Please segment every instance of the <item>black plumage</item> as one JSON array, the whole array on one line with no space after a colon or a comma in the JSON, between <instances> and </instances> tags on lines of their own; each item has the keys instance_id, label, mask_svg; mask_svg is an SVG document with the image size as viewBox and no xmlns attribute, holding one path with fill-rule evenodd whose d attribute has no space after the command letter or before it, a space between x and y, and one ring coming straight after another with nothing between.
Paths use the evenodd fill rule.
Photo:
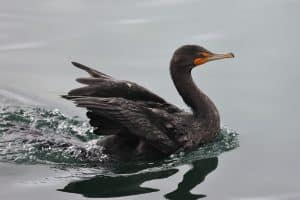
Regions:
<instances>
[{"instance_id":1,"label":"black plumage","mask_svg":"<svg viewBox=\"0 0 300 200\"><path fill-rule=\"evenodd\" d=\"M124 145L130 147L130 154L139 155L154 154L168 155L176 151L181 150L193 149L203 143L211 141L215 138L220 129L220 119L219 114L215 105L195 84L192 79L191 72L193 68L206 62L219 59L233 57L233 54L214 54L200 46L192 45L185 45L176 50L170 62L170 73L176 88L186 104L191 107L192 113L184 111L166 101L162 98L143 87L133 82L116 79L110 76L73 61L73 65L88 72L91 76L87 78L78 78L77 81L87 86L71 90L68 94L62 96L75 102L77 106L87 108L87 116L90 120L90 124L95 128L94 133L101 135L112 135L100 143L111 153L117 153L123 149Z\"/></svg>"}]
</instances>

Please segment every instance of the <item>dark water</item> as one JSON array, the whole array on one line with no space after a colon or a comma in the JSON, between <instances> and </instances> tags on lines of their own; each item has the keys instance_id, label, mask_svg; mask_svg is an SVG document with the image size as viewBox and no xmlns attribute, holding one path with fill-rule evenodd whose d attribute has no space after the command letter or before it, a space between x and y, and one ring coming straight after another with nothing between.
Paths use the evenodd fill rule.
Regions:
<instances>
[{"instance_id":1,"label":"dark water","mask_svg":"<svg viewBox=\"0 0 300 200\"><path fill-rule=\"evenodd\" d=\"M300 71L299 50L299 41L300 29L298 25L300 3L295 0L226 1L166 0L130 1L83 1L77 0L13 1L1 2L0 13L0 70L1 127L0 154L0 199L81 199L88 197L127 199L196 199L206 196L206 199L276 200L299 199L299 174L300 162L298 156L300 139L298 127ZM237 59L210 63L192 73L196 82L214 101L220 112L223 126L230 127L238 132L239 147L235 148L237 137L225 128L217 143L201 148L192 155L176 155L160 163L151 163L107 164L100 149L96 147L88 126L85 122L84 111L76 108L70 103L58 97L77 85L73 79L84 74L70 66L69 62L73 60L92 65L118 78L131 80L139 83L159 94L171 102L185 108L174 88L168 74L168 63L171 55L175 48L186 43L200 44L215 52L234 52ZM52 149L40 148L48 145ZM77 115L79 118L68 117Z\"/></svg>"}]
</instances>

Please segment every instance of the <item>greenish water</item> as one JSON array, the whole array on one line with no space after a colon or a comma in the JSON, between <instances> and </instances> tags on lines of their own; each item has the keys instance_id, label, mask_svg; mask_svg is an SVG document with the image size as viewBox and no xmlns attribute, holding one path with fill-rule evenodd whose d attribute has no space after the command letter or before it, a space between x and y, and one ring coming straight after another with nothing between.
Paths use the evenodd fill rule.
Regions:
<instances>
[{"instance_id":1,"label":"greenish water","mask_svg":"<svg viewBox=\"0 0 300 200\"><path fill-rule=\"evenodd\" d=\"M24 2L14 0L1 2L0 11L0 105L1 109L0 164L0 199L14 200L51 199L85 199L89 197L100 199L193 199L202 198L215 200L295 200L300 198L299 185L299 126L300 78L299 41L300 29L298 25L300 2L296 0L239 0L217 1L179 0L115 1L47 0L43 1L31 0ZM229 129L224 129L221 139L188 155L176 155L157 163L112 163L107 161L100 148L96 147L85 117L85 111L59 97L67 91L78 86L74 79L85 74L71 66L70 61L77 61L94 67L117 78L137 82L182 108L186 107L175 89L169 76L168 64L172 53L178 46L191 43L201 45L217 53L232 52L236 55L235 59L210 63L193 71L193 76L197 84L215 103L220 113L223 128L227 126L238 132L238 148L236 148L237 138Z\"/></svg>"}]
</instances>

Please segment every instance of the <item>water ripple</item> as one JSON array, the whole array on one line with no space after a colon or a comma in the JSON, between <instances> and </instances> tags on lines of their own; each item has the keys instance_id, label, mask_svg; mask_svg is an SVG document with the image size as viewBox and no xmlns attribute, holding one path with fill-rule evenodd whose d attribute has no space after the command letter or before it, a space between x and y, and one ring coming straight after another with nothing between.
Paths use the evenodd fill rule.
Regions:
<instances>
[{"instance_id":1,"label":"water ripple","mask_svg":"<svg viewBox=\"0 0 300 200\"><path fill-rule=\"evenodd\" d=\"M0 51L8 51L19 50L28 49L37 48L45 45L45 42L34 41L32 42L16 43L14 44L0 45Z\"/></svg>"},{"instance_id":2,"label":"water ripple","mask_svg":"<svg viewBox=\"0 0 300 200\"><path fill-rule=\"evenodd\" d=\"M11 106L0 109L0 161L30 164L49 164L69 166L91 167L100 166L111 161L108 155L104 154L101 147L96 143L101 138L92 133L92 127L86 122L80 120L76 117L67 117L58 110L47 110L42 108L30 107L16 107ZM182 164L191 163L196 160L215 157L224 152L236 148L238 145L237 132L223 128L217 139L213 142L199 147L198 150L188 153L182 153L174 154L164 160L152 163L150 162L136 161L135 164L140 169L152 168L152 170L172 167ZM123 163L121 168L125 170L127 165ZM131 161L128 166L133 166Z\"/></svg>"}]
</instances>

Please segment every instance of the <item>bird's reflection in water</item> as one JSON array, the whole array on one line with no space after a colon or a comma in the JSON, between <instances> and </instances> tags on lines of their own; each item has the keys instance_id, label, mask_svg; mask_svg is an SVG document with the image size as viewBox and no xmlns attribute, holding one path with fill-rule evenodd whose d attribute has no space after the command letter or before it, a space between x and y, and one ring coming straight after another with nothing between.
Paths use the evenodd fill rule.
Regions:
<instances>
[{"instance_id":1,"label":"bird's reflection in water","mask_svg":"<svg viewBox=\"0 0 300 200\"><path fill-rule=\"evenodd\" d=\"M83 180L70 183L63 188L58 190L60 191L81 194L86 197L95 198L123 197L125 196L141 194L159 191L159 189L142 187L141 186L144 182L156 179L165 178L169 177L173 175L178 172L178 169L167 169L169 170L157 171L128 175L108 176L102 175L94 177L88 180ZM211 172L217 168L218 162L218 157L205 159L192 162L192 167L184 176L182 182L179 183L177 189L165 195L166 198L171 200L182 199L198 199L206 196L204 195L197 195L190 192L193 188L199 184L204 181L205 177Z\"/></svg>"},{"instance_id":2,"label":"bird's reflection in water","mask_svg":"<svg viewBox=\"0 0 300 200\"><path fill-rule=\"evenodd\" d=\"M215 157L213 158L209 158L207 159L194 161L193 164L192 168L184 175L182 182L179 183L177 189L165 195L166 198L172 200L179 200L186 199L191 200L205 197L207 196L202 194L196 195L198 194L192 194L190 191L199 184L205 180L205 178L208 174L216 169L218 164L218 159L219 158Z\"/></svg>"},{"instance_id":3,"label":"bird's reflection in water","mask_svg":"<svg viewBox=\"0 0 300 200\"><path fill-rule=\"evenodd\" d=\"M94 177L88 180L84 180L70 183L62 189L60 191L75 193L81 194L86 197L103 197L101 198L110 197L118 197L148 193L152 192L159 191L159 189L147 188L139 186L145 182L150 180L169 177L174 174L179 170L175 169L169 169L171 170L153 172L137 174L130 175L108 176L102 175Z\"/></svg>"}]
</instances>

